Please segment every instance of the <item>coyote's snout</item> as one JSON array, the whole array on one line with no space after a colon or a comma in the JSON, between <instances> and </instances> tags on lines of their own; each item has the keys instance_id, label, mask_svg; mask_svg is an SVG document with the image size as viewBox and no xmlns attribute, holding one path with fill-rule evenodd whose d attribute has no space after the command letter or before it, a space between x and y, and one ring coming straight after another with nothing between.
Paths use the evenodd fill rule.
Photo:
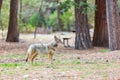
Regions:
<instances>
[{"instance_id":1,"label":"coyote's snout","mask_svg":"<svg viewBox=\"0 0 120 80\"><path fill-rule=\"evenodd\" d=\"M51 61L53 56L53 52L55 51L55 47L59 46L58 45L58 43L62 43L62 41L58 38L55 36L54 37L54 41L51 42L47 44L40 43L38 44L31 44L28 49L27 54L26 62L30 61L29 60L33 63L34 60L37 55L41 53L47 53L48 55L48 60Z\"/></svg>"}]
</instances>

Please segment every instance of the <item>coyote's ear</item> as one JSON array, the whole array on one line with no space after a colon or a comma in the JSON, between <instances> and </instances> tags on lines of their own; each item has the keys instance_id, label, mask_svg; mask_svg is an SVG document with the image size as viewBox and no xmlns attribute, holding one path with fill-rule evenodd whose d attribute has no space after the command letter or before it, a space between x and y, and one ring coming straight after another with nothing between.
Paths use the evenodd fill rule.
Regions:
<instances>
[{"instance_id":1,"label":"coyote's ear","mask_svg":"<svg viewBox=\"0 0 120 80\"><path fill-rule=\"evenodd\" d=\"M58 39L55 35L54 38L56 42Z\"/></svg>"},{"instance_id":2,"label":"coyote's ear","mask_svg":"<svg viewBox=\"0 0 120 80\"><path fill-rule=\"evenodd\" d=\"M58 43L62 43L62 41L56 36L54 36L55 41Z\"/></svg>"},{"instance_id":3,"label":"coyote's ear","mask_svg":"<svg viewBox=\"0 0 120 80\"><path fill-rule=\"evenodd\" d=\"M57 38L55 35L54 37L55 41Z\"/></svg>"}]
</instances>

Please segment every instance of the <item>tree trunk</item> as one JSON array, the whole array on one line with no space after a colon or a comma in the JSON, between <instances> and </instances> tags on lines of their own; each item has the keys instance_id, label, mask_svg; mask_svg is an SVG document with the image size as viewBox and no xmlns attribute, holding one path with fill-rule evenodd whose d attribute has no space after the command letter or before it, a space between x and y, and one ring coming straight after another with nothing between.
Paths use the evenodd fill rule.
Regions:
<instances>
[{"instance_id":1,"label":"tree trunk","mask_svg":"<svg viewBox=\"0 0 120 80\"><path fill-rule=\"evenodd\" d=\"M70 31L70 23L68 21L67 26L67 31Z\"/></svg>"},{"instance_id":2,"label":"tree trunk","mask_svg":"<svg viewBox=\"0 0 120 80\"><path fill-rule=\"evenodd\" d=\"M20 20L22 21L22 0L20 0L20 9L19 13L20 11L19 16Z\"/></svg>"},{"instance_id":3,"label":"tree trunk","mask_svg":"<svg viewBox=\"0 0 120 80\"><path fill-rule=\"evenodd\" d=\"M2 38L4 36L3 31L4 29L2 23L2 19L1 12L2 4L3 0L0 0L0 27L2 31Z\"/></svg>"},{"instance_id":4,"label":"tree trunk","mask_svg":"<svg viewBox=\"0 0 120 80\"><path fill-rule=\"evenodd\" d=\"M23 26L22 23L23 23L22 18L22 0L20 0L19 5L19 31L21 32L23 27L21 26Z\"/></svg>"},{"instance_id":5,"label":"tree trunk","mask_svg":"<svg viewBox=\"0 0 120 80\"><path fill-rule=\"evenodd\" d=\"M63 25L61 17L62 14L61 9L61 5L58 5L57 9L57 13L58 23L58 30L61 31L63 30ZM56 2L59 3L59 2L60 1Z\"/></svg>"},{"instance_id":6,"label":"tree trunk","mask_svg":"<svg viewBox=\"0 0 120 80\"><path fill-rule=\"evenodd\" d=\"M0 11L1 13L2 1L4 0L0 0Z\"/></svg>"},{"instance_id":7,"label":"tree trunk","mask_svg":"<svg viewBox=\"0 0 120 80\"><path fill-rule=\"evenodd\" d=\"M114 50L119 50L120 48L120 19L118 9L117 0L106 0L106 6L107 18L108 28L109 42L109 49L113 51Z\"/></svg>"},{"instance_id":8,"label":"tree trunk","mask_svg":"<svg viewBox=\"0 0 120 80\"><path fill-rule=\"evenodd\" d=\"M10 13L9 24L7 36L6 41L9 42L18 42L19 40L19 33L18 29L17 25L18 27L17 22L17 16L18 4L18 0L11 0L10 5Z\"/></svg>"},{"instance_id":9,"label":"tree trunk","mask_svg":"<svg viewBox=\"0 0 120 80\"><path fill-rule=\"evenodd\" d=\"M96 0L95 5L96 3L97 7L95 13L95 26L93 40L93 44L94 46L103 47L108 47L108 42L109 44L108 37L108 30L107 26L106 13L106 0Z\"/></svg>"},{"instance_id":10,"label":"tree trunk","mask_svg":"<svg viewBox=\"0 0 120 80\"><path fill-rule=\"evenodd\" d=\"M75 5L75 27L76 31L75 44L75 49L85 49L92 48L92 45L89 32L88 21L87 14L84 14L82 13L84 6L79 6L81 7L76 6L81 2L79 1L83 1L86 2L86 0L74 0L77 5Z\"/></svg>"}]
</instances>

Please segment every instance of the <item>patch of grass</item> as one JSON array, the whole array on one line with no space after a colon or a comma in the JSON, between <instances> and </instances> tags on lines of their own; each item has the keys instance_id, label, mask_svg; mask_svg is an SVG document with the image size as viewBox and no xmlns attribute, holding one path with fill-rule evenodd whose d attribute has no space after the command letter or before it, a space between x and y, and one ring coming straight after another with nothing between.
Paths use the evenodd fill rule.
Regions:
<instances>
[{"instance_id":1,"label":"patch of grass","mask_svg":"<svg viewBox=\"0 0 120 80\"><path fill-rule=\"evenodd\" d=\"M46 62L34 62L33 64L31 63L32 66L42 66L46 65Z\"/></svg>"},{"instance_id":2,"label":"patch of grass","mask_svg":"<svg viewBox=\"0 0 120 80\"><path fill-rule=\"evenodd\" d=\"M82 75L81 77L80 75L80 79L82 79L82 80L86 77Z\"/></svg>"},{"instance_id":3,"label":"patch of grass","mask_svg":"<svg viewBox=\"0 0 120 80\"><path fill-rule=\"evenodd\" d=\"M54 62L55 64L60 65L74 65L81 64L80 60L76 59L69 59L71 60L65 59L67 60L58 60Z\"/></svg>"},{"instance_id":4,"label":"patch of grass","mask_svg":"<svg viewBox=\"0 0 120 80\"><path fill-rule=\"evenodd\" d=\"M6 55L0 56L0 60L9 59L25 59L26 57L26 55L24 54L10 54Z\"/></svg>"},{"instance_id":5,"label":"patch of grass","mask_svg":"<svg viewBox=\"0 0 120 80\"><path fill-rule=\"evenodd\" d=\"M104 71L108 69L108 70L112 68L116 68L120 66L117 64L116 64L115 60L114 62L106 63L100 63L96 61L86 61L85 63L81 62L81 60L80 59L72 58L64 58L66 57L62 55L64 54L61 55L57 54L53 56L56 58L54 62L53 60L53 64L50 64L50 62L47 62L47 55L42 55L38 56L39 60L35 61L33 64L29 62L28 61L28 65L26 65L26 62L22 62L24 61L17 63L18 62L12 63L1 63L0 66L3 70L3 74L8 75L17 75L19 71L19 74L24 73L28 73L34 71L39 71L43 69L50 68L51 70L51 67L53 71L63 72L72 71L73 71L73 70L77 72L77 71L81 73L79 77L82 80L83 80L87 77L86 76L92 75L90 74L95 74L93 73L94 71L97 76L98 75L104 78L107 78L108 76L108 74ZM10 58L14 58L18 59L19 58L21 59L26 58L26 55L9 55L5 56L0 56L4 59L5 58L9 59Z\"/></svg>"},{"instance_id":6,"label":"patch of grass","mask_svg":"<svg viewBox=\"0 0 120 80\"><path fill-rule=\"evenodd\" d=\"M83 70L85 67L85 69L96 70L105 70L112 67L117 67L117 64L113 63L108 63L110 64L104 63L97 63L93 64L84 64L88 66L84 66Z\"/></svg>"},{"instance_id":7,"label":"patch of grass","mask_svg":"<svg viewBox=\"0 0 120 80\"><path fill-rule=\"evenodd\" d=\"M109 77L108 74L104 74L106 73L102 74L103 79L104 78L108 78Z\"/></svg>"},{"instance_id":8,"label":"patch of grass","mask_svg":"<svg viewBox=\"0 0 120 80\"><path fill-rule=\"evenodd\" d=\"M7 67L11 67L24 66L26 64L24 63L2 63L1 62L0 67L5 67L3 68Z\"/></svg>"},{"instance_id":9,"label":"patch of grass","mask_svg":"<svg viewBox=\"0 0 120 80\"><path fill-rule=\"evenodd\" d=\"M99 50L99 52L103 53L108 52L110 51L107 49L101 49L103 50Z\"/></svg>"},{"instance_id":10,"label":"patch of grass","mask_svg":"<svg viewBox=\"0 0 120 80\"><path fill-rule=\"evenodd\" d=\"M1 60L0 67L7 68L12 68L15 67L13 68L20 66L24 66L26 63L22 61L19 61L25 59L26 56L23 54L10 54L6 55L0 56L0 62Z\"/></svg>"}]
</instances>

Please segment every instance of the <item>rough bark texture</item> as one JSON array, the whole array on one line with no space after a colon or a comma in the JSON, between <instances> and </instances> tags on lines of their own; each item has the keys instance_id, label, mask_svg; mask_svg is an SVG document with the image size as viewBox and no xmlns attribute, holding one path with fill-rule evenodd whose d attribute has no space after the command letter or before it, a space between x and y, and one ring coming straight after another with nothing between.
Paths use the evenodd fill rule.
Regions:
<instances>
[{"instance_id":1,"label":"rough bark texture","mask_svg":"<svg viewBox=\"0 0 120 80\"><path fill-rule=\"evenodd\" d=\"M108 27L109 41L109 49L112 50L119 50L120 48L120 19L118 9L117 0L106 0L106 4L107 10L106 8L107 14L107 19Z\"/></svg>"},{"instance_id":2,"label":"rough bark texture","mask_svg":"<svg viewBox=\"0 0 120 80\"><path fill-rule=\"evenodd\" d=\"M18 0L11 0L10 5L10 14L9 23L7 36L6 41L9 42L18 42L19 40L19 33L18 29L17 25L18 27L17 22L17 16L18 4Z\"/></svg>"},{"instance_id":3,"label":"rough bark texture","mask_svg":"<svg viewBox=\"0 0 120 80\"><path fill-rule=\"evenodd\" d=\"M75 27L76 31L75 44L75 49L87 49L92 47L92 45L90 37L88 23L87 14L83 14L82 11L83 11L83 7L82 6L78 8L76 4L75 9ZM82 1L86 2L86 0L74 0L75 2L75 3L79 4L80 1Z\"/></svg>"},{"instance_id":4,"label":"rough bark texture","mask_svg":"<svg viewBox=\"0 0 120 80\"><path fill-rule=\"evenodd\" d=\"M108 42L109 44L108 37L108 30L107 26L106 13L106 0L96 0L95 5L96 3L97 8L96 6L95 17L95 26L93 40L93 44L94 46L103 47L108 47Z\"/></svg>"}]
</instances>

